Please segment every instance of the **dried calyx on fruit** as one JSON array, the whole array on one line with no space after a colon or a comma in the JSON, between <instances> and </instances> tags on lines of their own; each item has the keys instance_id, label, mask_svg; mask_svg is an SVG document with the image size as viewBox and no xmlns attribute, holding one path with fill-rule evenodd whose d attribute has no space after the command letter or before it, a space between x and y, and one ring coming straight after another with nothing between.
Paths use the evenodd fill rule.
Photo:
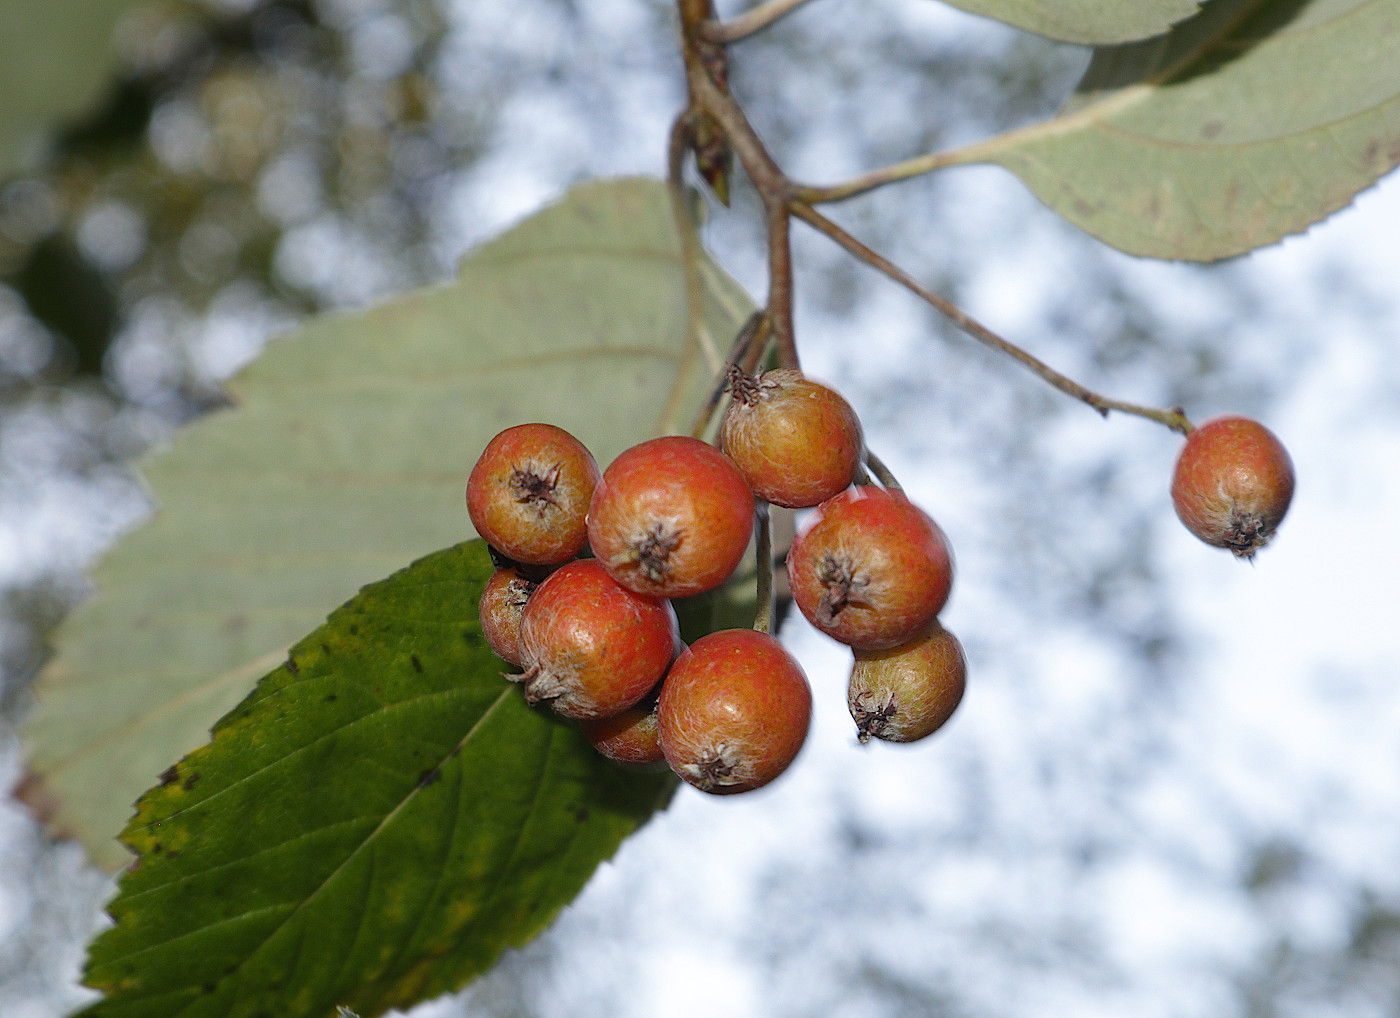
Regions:
<instances>
[{"instance_id":1,"label":"dried calyx on fruit","mask_svg":"<svg viewBox=\"0 0 1400 1018\"><path fill-rule=\"evenodd\" d=\"M702 593L720 585L731 575L743 555L751 536L754 506L751 489L731 459L703 441L687 437L669 436L646 441L623 452L608 466L594 492L587 519L587 536L594 554L616 580L633 591L660 597L681 597Z\"/></svg>"},{"instance_id":2,"label":"dried calyx on fruit","mask_svg":"<svg viewBox=\"0 0 1400 1018\"><path fill-rule=\"evenodd\" d=\"M586 541L586 512L600 475L596 462L586 448L568 432L552 425L536 423L507 428L492 439L471 471L466 488L466 499L470 518L479 535L504 556L517 562L537 565L562 563L577 556Z\"/></svg>"},{"instance_id":3,"label":"dried calyx on fruit","mask_svg":"<svg viewBox=\"0 0 1400 1018\"><path fill-rule=\"evenodd\" d=\"M892 648L910 639L935 618L948 599L954 574L951 554L941 529L900 492L864 485L844 492L823 503L797 536L788 557L787 568L792 595L802 613L816 628L853 647L876 649Z\"/></svg>"},{"instance_id":4,"label":"dried calyx on fruit","mask_svg":"<svg viewBox=\"0 0 1400 1018\"><path fill-rule=\"evenodd\" d=\"M663 683L658 708L659 737L666 761L677 775L695 787L717 795L748 791L772 781L789 766L802 747L810 725L811 691L802 669L774 637L754 630L735 629L715 632L696 640L676 661Z\"/></svg>"},{"instance_id":5,"label":"dried calyx on fruit","mask_svg":"<svg viewBox=\"0 0 1400 1018\"><path fill-rule=\"evenodd\" d=\"M929 736L945 724L961 703L966 683L966 661L960 643L935 619L922 633L906 643L884 651L854 650L855 659L848 687L848 706L862 744L873 738L895 742L913 742Z\"/></svg>"},{"instance_id":6,"label":"dried calyx on fruit","mask_svg":"<svg viewBox=\"0 0 1400 1018\"><path fill-rule=\"evenodd\" d=\"M1227 414L1204 422L1189 434L1175 466L1170 494L1178 516L1189 531L1206 543L1231 550L1236 556L1247 560L1271 540L1292 499L1295 482L1294 468L1286 449L1273 433L1253 419Z\"/></svg>"},{"instance_id":7,"label":"dried calyx on fruit","mask_svg":"<svg viewBox=\"0 0 1400 1018\"><path fill-rule=\"evenodd\" d=\"M720 426L723 449L734 460L757 495L771 503L790 508L815 506L850 486L858 467L862 450L862 432L858 417L847 401L831 389L807 378L799 369L776 368L754 378L733 365L730 370L730 390L733 398Z\"/></svg>"},{"instance_id":8,"label":"dried calyx on fruit","mask_svg":"<svg viewBox=\"0 0 1400 1018\"><path fill-rule=\"evenodd\" d=\"M504 567L496 570L486 584L480 597L479 614L483 635L493 652L510 664L520 667L522 662L519 644L520 628L524 610L538 584L513 567Z\"/></svg>"}]
</instances>

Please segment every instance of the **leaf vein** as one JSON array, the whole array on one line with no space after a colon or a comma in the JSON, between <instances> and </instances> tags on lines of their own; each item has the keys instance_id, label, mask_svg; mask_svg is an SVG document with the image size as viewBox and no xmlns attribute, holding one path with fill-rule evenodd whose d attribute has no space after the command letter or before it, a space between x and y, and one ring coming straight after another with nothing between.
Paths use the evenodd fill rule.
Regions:
<instances>
[{"instance_id":1,"label":"leaf vein","mask_svg":"<svg viewBox=\"0 0 1400 1018\"><path fill-rule=\"evenodd\" d=\"M423 786L419 785L414 787L394 809L389 812L370 834L346 856L336 868L282 920L244 960L244 965L264 951L279 932L326 889L366 847L371 846L377 837L409 803L417 797ZM513 691L507 687L473 725L458 743L458 749L467 742L494 713ZM187 1009L180 1011L181 1016L188 1013ZM233 977L225 976L220 982Z\"/></svg>"},{"instance_id":2,"label":"leaf vein","mask_svg":"<svg viewBox=\"0 0 1400 1018\"><path fill-rule=\"evenodd\" d=\"M312 750L328 739L342 733L366 721L378 719L386 712L415 705L426 699L457 696L465 693L462 689L455 688L444 690L433 690L390 703L380 701L380 706L320 734L313 739L255 769L215 792L172 813L144 824L133 826L131 830L147 830L156 825L174 820L194 808L206 806L239 786ZM315 675L313 679L336 677L332 675ZM373 693L360 684L362 690L372 697Z\"/></svg>"}]
</instances>

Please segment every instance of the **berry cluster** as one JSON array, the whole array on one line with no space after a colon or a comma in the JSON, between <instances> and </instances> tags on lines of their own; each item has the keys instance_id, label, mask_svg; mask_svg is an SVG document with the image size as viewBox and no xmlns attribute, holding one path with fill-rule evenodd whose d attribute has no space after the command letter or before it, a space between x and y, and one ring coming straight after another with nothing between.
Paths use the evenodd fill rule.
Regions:
<instances>
[{"instance_id":1,"label":"berry cluster","mask_svg":"<svg viewBox=\"0 0 1400 1018\"><path fill-rule=\"evenodd\" d=\"M896 487L879 487L865 482L861 461L864 452L859 419L843 397L792 369L776 369L755 378L731 371L732 401L721 424L721 440L760 497L778 506L814 509L787 555L787 576L794 603L813 626L852 648L855 659L848 688L848 706L860 739L910 742L929 736L947 721L963 698L967 666L959 642L937 619L951 592L954 563L942 530Z\"/></svg>"},{"instance_id":2,"label":"berry cluster","mask_svg":"<svg viewBox=\"0 0 1400 1018\"><path fill-rule=\"evenodd\" d=\"M853 649L847 704L860 738L910 743L934 733L955 713L965 690L966 662L960 643L938 620L952 588L953 560L942 530L883 473L884 487L868 482L860 421L843 397L792 369L775 369L753 378L736 367L729 372L731 400L720 425L721 450L696 438L668 436L645 441L621 453L603 473L578 439L551 424L528 424L506 429L490 442L470 474L466 493L471 520L502 561L479 602L482 631L496 654L516 667L526 699L577 721L593 745L613 759L632 764L666 763L688 783L717 795L758 788L780 775L797 755L809 729L812 693L799 665L768 632L764 605L756 628L717 631L684 646L671 600L710 592L730 578L748 546L762 503L813 510L786 556L787 577L793 601L813 626ZM1197 537L1247 558L1270 539L1292 499L1293 469L1285 449L1267 429L1243 417L1220 417L1191 430L1176 467L1171 494L1181 520Z\"/></svg>"},{"instance_id":3,"label":"berry cluster","mask_svg":"<svg viewBox=\"0 0 1400 1018\"><path fill-rule=\"evenodd\" d=\"M746 791L771 781L791 763L806 739L812 699L804 672L771 635L754 630L718 631L684 646L670 599L712 591L731 576L748 546L754 522L754 493L730 457L701 440L683 437L655 438L624 451L601 475L589 451L570 434L547 424L526 424L505 430L489 443L468 480L467 501L473 523L502 559L510 560L487 583L479 605L483 633L496 654L523 670L509 677L521 683L526 700L578 721L587 738L606 756L639 766L665 761L686 781L714 794ZM587 543L593 557L578 558Z\"/></svg>"},{"instance_id":4,"label":"berry cluster","mask_svg":"<svg viewBox=\"0 0 1400 1018\"><path fill-rule=\"evenodd\" d=\"M794 601L814 625L855 649L849 700L860 738L911 741L930 733L948 718L962 695L965 667L960 647L936 619L951 590L952 561L939 527L897 491L864 483L860 421L844 398L793 370L780 368L753 378L736 369L731 376L732 400L721 424L722 451L699 439L670 436L648 440L623 452L602 473L579 440L551 424L528 424L506 429L490 442L470 474L466 499L473 524L502 562L480 598L481 629L495 653L522 670L510 677L521 684L526 699L577 721L593 745L612 759L634 764L665 762L687 782L713 794L757 789L782 773L800 751L810 723L811 691L801 668L773 637L757 628L719 631L683 645L670 599L712 591L731 577L750 542L757 499L788 508L818 507L787 558Z\"/></svg>"}]
</instances>

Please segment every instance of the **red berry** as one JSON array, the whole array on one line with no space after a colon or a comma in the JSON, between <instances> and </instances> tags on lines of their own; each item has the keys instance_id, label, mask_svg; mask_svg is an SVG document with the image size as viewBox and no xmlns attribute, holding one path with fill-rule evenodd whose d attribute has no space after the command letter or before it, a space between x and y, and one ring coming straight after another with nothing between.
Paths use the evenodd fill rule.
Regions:
<instances>
[{"instance_id":1,"label":"red berry","mask_svg":"<svg viewBox=\"0 0 1400 1018\"><path fill-rule=\"evenodd\" d=\"M834 391L805 377L799 370L782 368L766 372L756 379L737 372L731 386L734 398L724 417L720 431L724 450L735 460L757 496L784 507L813 507L851 485L863 449L860 421L848 402Z\"/></svg>"},{"instance_id":2,"label":"red berry","mask_svg":"<svg viewBox=\"0 0 1400 1018\"><path fill-rule=\"evenodd\" d=\"M966 659L956 638L935 619L920 635L897 647L881 651L857 650L848 688L848 707L857 727L859 740L865 744L871 737L894 742L914 742L935 732L950 718L962 700L966 682Z\"/></svg>"},{"instance_id":3,"label":"red berry","mask_svg":"<svg viewBox=\"0 0 1400 1018\"><path fill-rule=\"evenodd\" d=\"M516 679L523 682L526 699L533 704L546 701L561 715L577 719L608 717L640 701L666 673L679 638L676 616L668 601L634 593L615 582L595 559L567 563L541 583L526 606L521 624L520 645L525 672Z\"/></svg>"},{"instance_id":4,"label":"red berry","mask_svg":"<svg viewBox=\"0 0 1400 1018\"><path fill-rule=\"evenodd\" d=\"M810 724L811 692L803 670L774 637L753 630L736 629L714 632L695 641L675 662L663 683L658 709L660 740L667 763L682 779L708 793L723 794L747 791L768 783L784 771L800 751Z\"/></svg>"},{"instance_id":5,"label":"red berry","mask_svg":"<svg viewBox=\"0 0 1400 1018\"><path fill-rule=\"evenodd\" d=\"M647 699L611 717L581 721L581 728L586 738L603 755L617 762L638 766L644 766L658 763L664 758L660 744L656 700Z\"/></svg>"},{"instance_id":6,"label":"red berry","mask_svg":"<svg viewBox=\"0 0 1400 1018\"><path fill-rule=\"evenodd\" d=\"M466 497L470 518L479 535L508 559L527 564L556 564L577 556L586 539L586 512L600 473L596 463L586 447L566 431L552 425L535 423L505 429L492 439L473 468L467 484Z\"/></svg>"},{"instance_id":7,"label":"red berry","mask_svg":"<svg viewBox=\"0 0 1400 1018\"><path fill-rule=\"evenodd\" d=\"M505 661L518 667L522 666L519 639L523 611L538 584L524 576L515 568L503 568L496 571L485 585L479 603L479 615L483 635L491 649Z\"/></svg>"},{"instance_id":8,"label":"red berry","mask_svg":"<svg viewBox=\"0 0 1400 1018\"><path fill-rule=\"evenodd\" d=\"M1292 462L1282 443L1266 427L1246 417L1227 415L1208 420L1189 434L1175 466L1171 491L1175 511L1188 530L1207 544L1230 549L1237 557L1248 559L1271 539L1288 508L1294 492L1295 478Z\"/></svg>"},{"instance_id":9,"label":"red berry","mask_svg":"<svg viewBox=\"0 0 1400 1018\"><path fill-rule=\"evenodd\" d=\"M648 440L621 453L606 470L595 490L588 515L588 538L594 554L618 582L637 592L662 597L682 597L701 593L723 584L740 561L752 534L754 504L751 490L733 461L703 441L686 437L670 436Z\"/></svg>"},{"instance_id":10,"label":"red berry","mask_svg":"<svg viewBox=\"0 0 1400 1018\"><path fill-rule=\"evenodd\" d=\"M886 649L908 641L934 619L948 599L954 574L951 554L943 534L936 524L901 493L866 485L843 492L820 506L794 541L787 562L789 582L795 602L806 618L817 628L841 642L864 649Z\"/></svg>"}]
</instances>

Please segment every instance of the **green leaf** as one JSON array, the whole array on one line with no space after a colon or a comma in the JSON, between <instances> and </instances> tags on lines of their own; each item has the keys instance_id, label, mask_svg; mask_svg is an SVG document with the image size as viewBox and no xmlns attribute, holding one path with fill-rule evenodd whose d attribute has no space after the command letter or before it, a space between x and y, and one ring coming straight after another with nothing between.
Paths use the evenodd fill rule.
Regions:
<instances>
[{"instance_id":1,"label":"green leaf","mask_svg":"<svg viewBox=\"0 0 1400 1018\"><path fill-rule=\"evenodd\" d=\"M159 513L119 543L94 573L97 592L60 629L57 656L35 684L37 702L24 732L30 775L24 793L59 833L78 835L99 864L116 869L130 858L114 840L137 797L169 763L206 741L208 729L333 608L363 586L421 555L471 535L463 499L466 474L491 436L505 425L541 419L573 431L604 465L624 447L655 434L685 430L752 304L737 286L708 260L701 262L705 328L697 342L687 341L685 276L665 186L655 180L627 180L584 186L465 259L456 282L414 292L362 313L322 318L269 349L229 385L236 406L193 423L142 466Z\"/></svg>"},{"instance_id":2,"label":"green leaf","mask_svg":"<svg viewBox=\"0 0 1400 1018\"><path fill-rule=\"evenodd\" d=\"M1166 32L1172 25L1197 12L1201 0L945 0L952 5L972 13L997 19L1016 27L1058 40L1089 45L1116 43L1146 38Z\"/></svg>"},{"instance_id":3,"label":"green leaf","mask_svg":"<svg viewBox=\"0 0 1400 1018\"><path fill-rule=\"evenodd\" d=\"M1129 253L1155 257L1207 261L1242 253L1303 229L1349 203L1354 194L1400 163L1400 4L1393 0L1214 0L1200 15L1161 38L1098 51L1069 105L1060 117L950 154L943 164L991 162L1013 171L1051 208L1093 235Z\"/></svg>"},{"instance_id":4,"label":"green leaf","mask_svg":"<svg viewBox=\"0 0 1400 1018\"><path fill-rule=\"evenodd\" d=\"M669 773L627 771L597 754L574 726L527 705L481 637L476 601L493 568L484 543L475 540L434 554L365 589L291 650L288 659L215 727L213 741L171 767L144 797L122 837L140 856L107 909L116 921L91 947L85 981L109 995L81 1013L92 1018L320 1017L342 1004L368 1017L456 989L546 926L620 842L667 800L677 784Z\"/></svg>"},{"instance_id":5,"label":"green leaf","mask_svg":"<svg viewBox=\"0 0 1400 1018\"><path fill-rule=\"evenodd\" d=\"M112 31L120 15L133 4L131 0L0 0L0 127L0 179L33 166L42 151L44 137L63 122L82 113L95 102L113 73Z\"/></svg>"}]
</instances>

